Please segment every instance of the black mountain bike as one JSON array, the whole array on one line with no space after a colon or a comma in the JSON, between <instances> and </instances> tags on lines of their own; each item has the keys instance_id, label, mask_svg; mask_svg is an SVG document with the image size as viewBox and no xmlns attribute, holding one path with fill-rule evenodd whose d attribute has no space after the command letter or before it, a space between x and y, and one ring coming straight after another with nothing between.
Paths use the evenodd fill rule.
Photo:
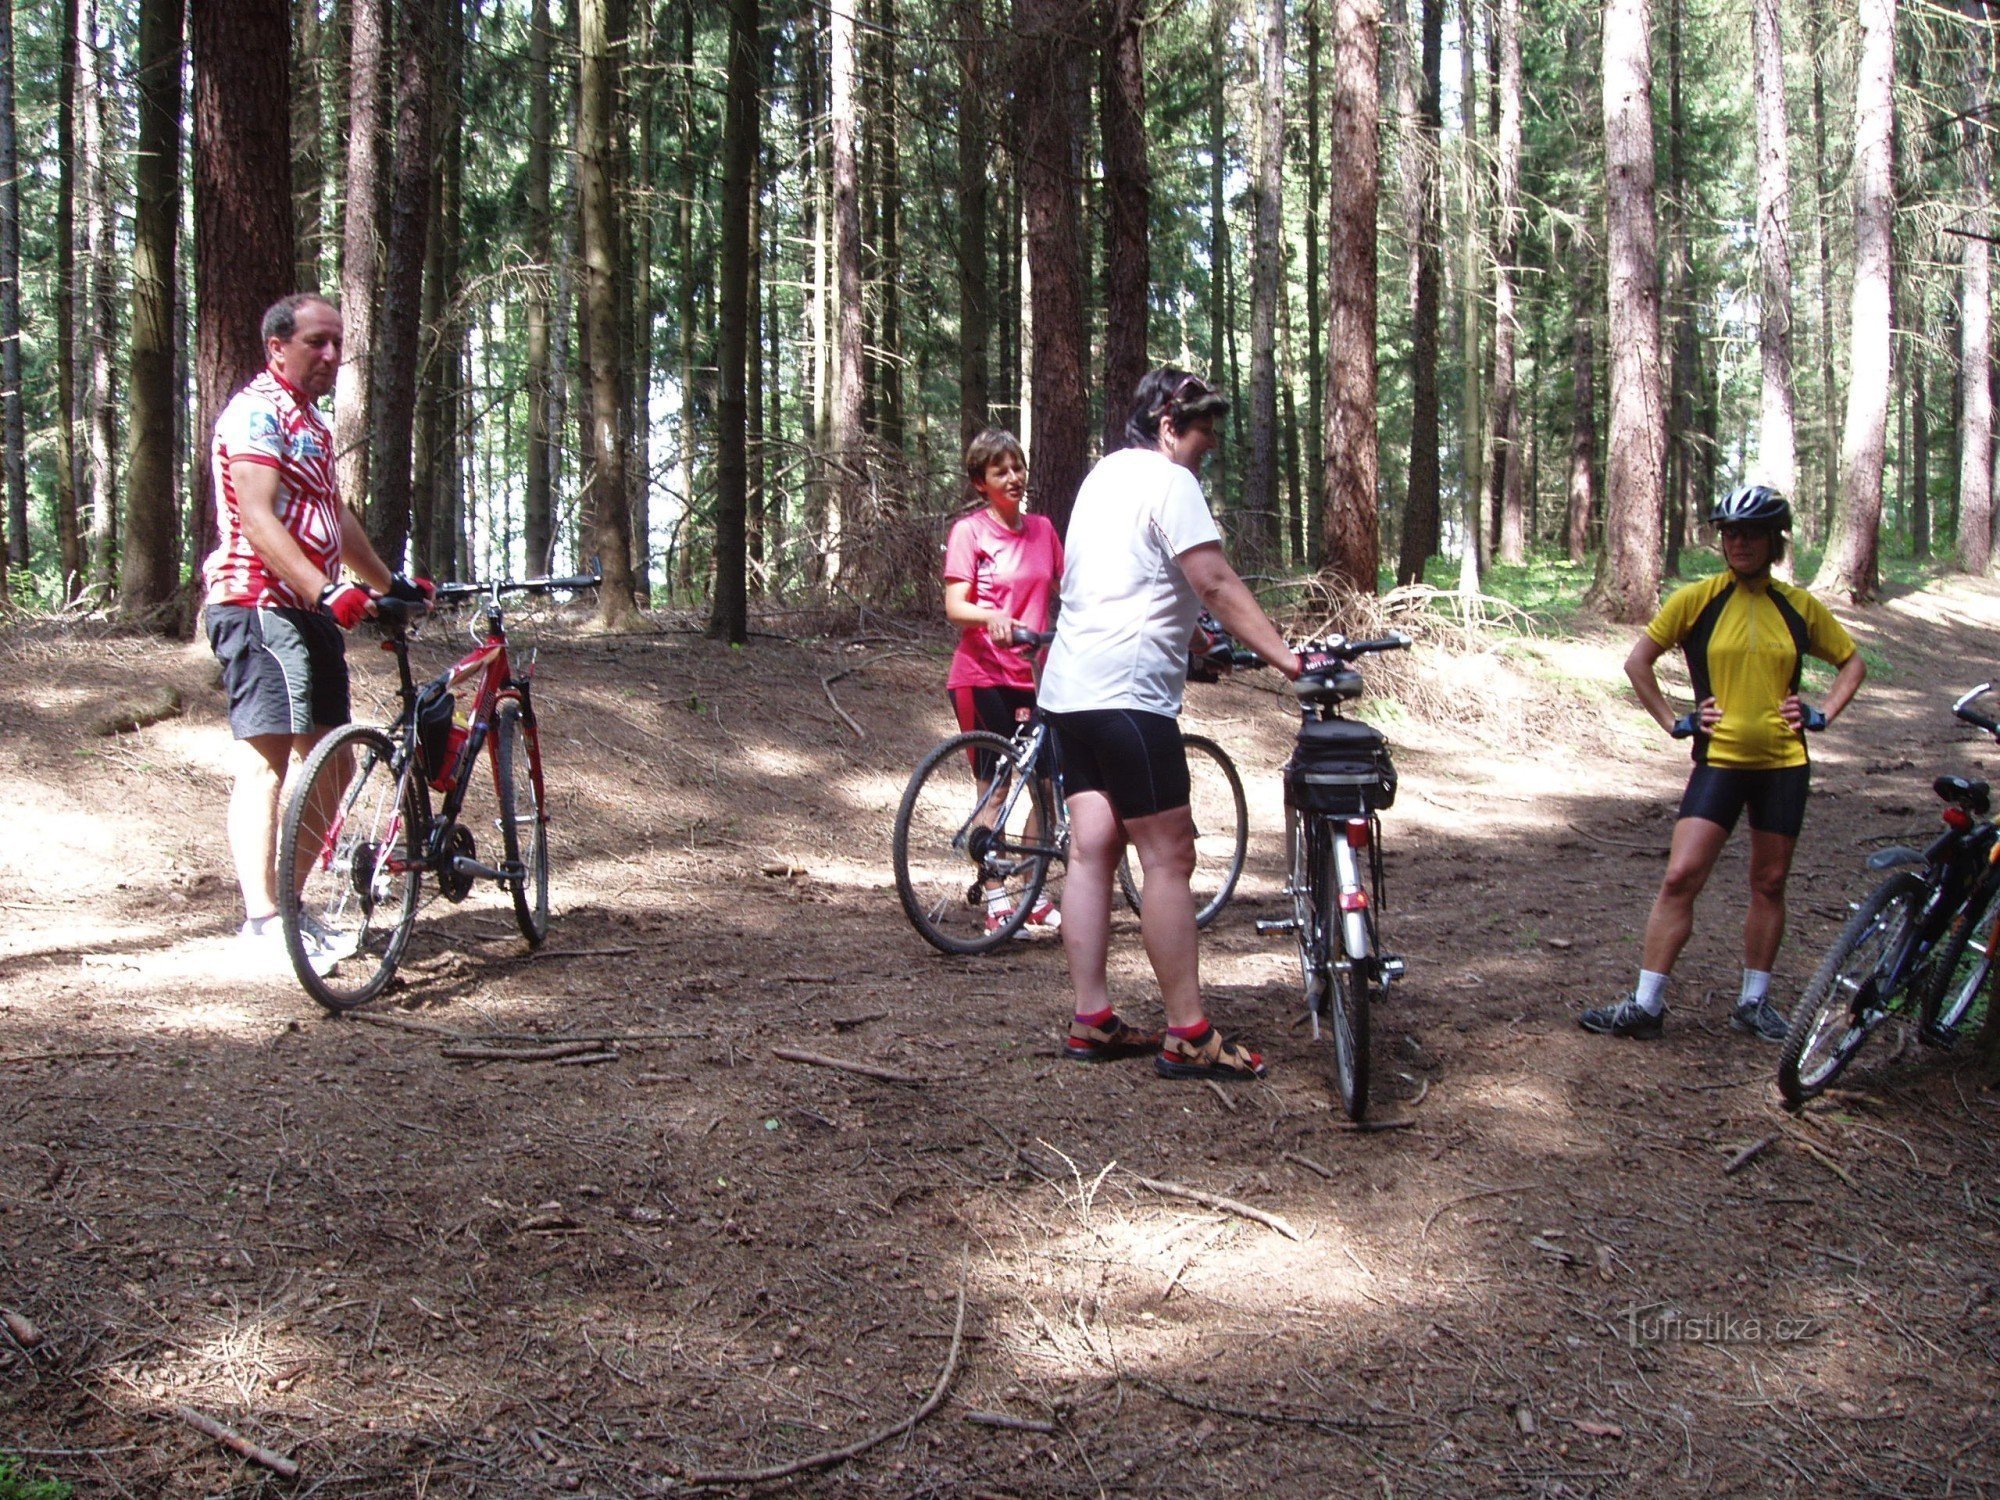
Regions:
<instances>
[{"instance_id":1,"label":"black mountain bike","mask_svg":"<svg viewBox=\"0 0 2000 1500\"><path fill-rule=\"evenodd\" d=\"M1403 960L1382 950L1378 923L1385 889L1379 813L1392 805L1398 780L1382 734L1371 726L1342 716L1340 705L1361 695L1365 684L1352 664L1366 654L1410 647L1412 638L1394 631L1381 639L1351 642L1342 638L1296 647L1302 656L1317 653L1328 661L1291 684L1300 704L1301 722L1293 753L1284 770L1291 918L1257 923L1261 932L1290 932L1297 942L1306 1002L1316 1040L1325 1031L1332 1043L1334 1084L1345 1114L1358 1122L1365 1114L1368 1094L1370 1012L1404 970Z\"/></svg>"},{"instance_id":2,"label":"black mountain bike","mask_svg":"<svg viewBox=\"0 0 2000 1500\"><path fill-rule=\"evenodd\" d=\"M1778 1085L1786 1105L1796 1109L1828 1087L1883 1022L1894 1014L1913 1013L1920 1019L1919 1035L1927 1044L1948 1047L1988 979L1996 925L2000 920L2000 830L1990 815L1991 793L1987 781L1940 775L1932 785L1942 803L1943 832L1922 852L1898 845L1869 856L1868 868L1891 871L1855 910L1805 990L1793 1013L1778 1066ZM2000 740L2000 723L1970 707L1996 685L1986 682L1953 704L1954 715Z\"/></svg>"}]
</instances>

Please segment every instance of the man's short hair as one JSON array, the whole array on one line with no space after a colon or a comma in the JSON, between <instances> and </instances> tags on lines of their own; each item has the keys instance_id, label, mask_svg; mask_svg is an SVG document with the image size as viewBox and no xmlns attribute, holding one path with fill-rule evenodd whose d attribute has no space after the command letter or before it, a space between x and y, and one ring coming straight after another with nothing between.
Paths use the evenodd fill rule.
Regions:
<instances>
[{"instance_id":1,"label":"man's short hair","mask_svg":"<svg viewBox=\"0 0 2000 1500\"><path fill-rule=\"evenodd\" d=\"M308 305L317 304L335 307L331 300L318 292L300 292L286 296L270 306L263 315L260 334L265 342L276 339L282 342L289 341L296 332L298 311Z\"/></svg>"},{"instance_id":2,"label":"man's short hair","mask_svg":"<svg viewBox=\"0 0 2000 1500\"><path fill-rule=\"evenodd\" d=\"M984 477L987 467L1003 457L1011 455L1026 468L1026 457L1019 439L1009 431L995 427L986 429L973 438L966 451L964 465L968 479L976 486Z\"/></svg>"},{"instance_id":3,"label":"man's short hair","mask_svg":"<svg viewBox=\"0 0 2000 1500\"><path fill-rule=\"evenodd\" d=\"M1174 435L1184 434L1195 421L1206 416L1220 417L1228 412L1230 403L1203 379L1177 367L1161 367L1148 372L1139 382L1134 393L1131 413L1126 424L1126 437L1134 446L1156 447L1163 419Z\"/></svg>"}]
</instances>

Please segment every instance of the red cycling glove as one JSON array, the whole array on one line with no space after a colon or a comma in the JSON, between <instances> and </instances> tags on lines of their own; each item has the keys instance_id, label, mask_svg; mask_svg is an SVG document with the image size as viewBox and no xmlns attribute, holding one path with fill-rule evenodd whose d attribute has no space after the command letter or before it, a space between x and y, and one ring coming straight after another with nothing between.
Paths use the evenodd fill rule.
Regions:
<instances>
[{"instance_id":1,"label":"red cycling glove","mask_svg":"<svg viewBox=\"0 0 2000 1500\"><path fill-rule=\"evenodd\" d=\"M322 591L320 598L321 607L327 610L344 630L351 630L373 610L373 597L357 583L348 581L328 584Z\"/></svg>"}]
</instances>

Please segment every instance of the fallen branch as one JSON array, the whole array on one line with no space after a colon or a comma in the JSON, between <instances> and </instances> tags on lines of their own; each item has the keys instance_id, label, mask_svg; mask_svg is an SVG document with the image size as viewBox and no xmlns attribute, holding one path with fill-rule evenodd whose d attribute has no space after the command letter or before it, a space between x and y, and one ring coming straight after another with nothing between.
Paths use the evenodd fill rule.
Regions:
<instances>
[{"instance_id":1,"label":"fallen branch","mask_svg":"<svg viewBox=\"0 0 2000 1500\"><path fill-rule=\"evenodd\" d=\"M929 1081L919 1076L875 1065L836 1058L805 1050L787 1047L776 1047L771 1050L775 1057L784 1060L858 1074L889 1082L920 1085Z\"/></svg>"},{"instance_id":2,"label":"fallen branch","mask_svg":"<svg viewBox=\"0 0 2000 1500\"><path fill-rule=\"evenodd\" d=\"M1804 1138L1803 1134L1787 1125L1787 1132L1798 1146L1813 1157L1845 1183L1852 1191L1860 1192L1858 1185L1850 1174L1829 1156L1810 1141Z\"/></svg>"},{"instance_id":3,"label":"fallen branch","mask_svg":"<svg viewBox=\"0 0 2000 1500\"><path fill-rule=\"evenodd\" d=\"M964 1414L962 1420L967 1423L997 1428L1041 1434L1053 1433L1056 1429L1053 1423L1045 1420L1019 1417L1004 1413L981 1411L972 1411Z\"/></svg>"},{"instance_id":4,"label":"fallen branch","mask_svg":"<svg viewBox=\"0 0 2000 1500\"><path fill-rule=\"evenodd\" d=\"M907 1419L839 1448L814 1454L787 1463L756 1470L701 1471L685 1477L684 1483L689 1487L763 1483L846 1461L888 1440L911 1431L940 1407L955 1375L963 1345L963 1327L965 1316L965 1292L962 1285L958 1295L954 1328L944 1367L930 1397Z\"/></svg>"},{"instance_id":5,"label":"fallen branch","mask_svg":"<svg viewBox=\"0 0 2000 1500\"><path fill-rule=\"evenodd\" d=\"M1128 1172L1133 1181L1157 1193L1198 1203L1261 1223L1294 1241L1304 1239L1297 1229L1280 1217L1233 1199L1170 1182L1153 1179Z\"/></svg>"},{"instance_id":6,"label":"fallen branch","mask_svg":"<svg viewBox=\"0 0 2000 1500\"><path fill-rule=\"evenodd\" d=\"M1411 1128L1418 1122L1414 1118L1405 1118L1390 1120L1376 1120L1344 1121L1336 1122L1335 1128L1348 1133L1371 1133Z\"/></svg>"},{"instance_id":7,"label":"fallen branch","mask_svg":"<svg viewBox=\"0 0 2000 1500\"><path fill-rule=\"evenodd\" d=\"M436 1024L390 1014L375 1014L357 1011L345 1013L343 1019L439 1037L449 1042L473 1045L504 1043L552 1044L577 1042L603 1045L660 1040L706 1040L709 1034L705 1031L673 1030L567 1033L550 1037L548 1033L496 1031L464 1032Z\"/></svg>"},{"instance_id":8,"label":"fallen branch","mask_svg":"<svg viewBox=\"0 0 2000 1500\"><path fill-rule=\"evenodd\" d=\"M1668 851L1665 846L1654 844L1640 844L1610 839L1594 833L1570 821L1566 826L1579 835L1593 842L1610 847L1652 854L1664 854Z\"/></svg>"},{"instance_id":9,"label":"fallen branch","mask_svg":"<svg viewBox=\"0 0 2000 1500\"><path fill-rule=\"evenodd\" d=\"M1228 1113L1233 1114L1237 1112L1238 1106L1219 1083L1213 1079L1204 1080Z\"/></svg>"},{"instance_id":10,"label":"fallen branch","mask_svg":"<svg viewBox=\"0 0 2000 1500\"><path fill-rule=\"evenodd\" d=\"M603 1050L600 1043L593 1040L580 1040L542 1046L516 1048L473 1045L447 1046L441 1049L441 1056L455 1060L515 1062L549 1061L599 1053Z\"/></svg>"},{"instance_id":11,"label":"fallen branch","mask_svg":"<svg viewBox=\"0 0 2000 1500\"><path fill-rule=\"evenodd\" d=\"M1280 1155L1280 1159L1292 1162L1305 1168L1322 1178L1331 1181L1336 1179L1336 1174L1330 1169L1313 1159L1302 1154L1284 1150Z\"/></svg>"},{"instance_id":12,"label":"fallen branch","mask_svg":"<svg viewBox=\"0 0 2000 1500\"><path fill-rule=\"evenodd\" d=\"M297 1463L281 1454L250 1441L219 1422L189 1407L178 1406L172 1409L176 1417L226 1446L244 1459L267 1469L286 1479L295 1479L301 1472Z\"/></svg>"},{"instance_id":13,"label":"fallen branch","mask_svg":"<svg viewBox=\"0 0 2000 1500\"><path fill-rule=\"evenodd\" d=\"M1767 1135L1736 1152L1725 1164L1723 1170L1725 1176L1732 1176L1768 1149L1777 1139L1777 1135Z\"/></svg>"},{"instance_id":14,"label":"fallen branch","mask_svg":"<svg viewBox=\"0 0 2000 1500\"><path fill-rule=\"evenodd\" d=\"M615 1050L602 1050L588 1052L555 1060L555 1066L585 1066L608 1062L618 1061L620 1054Z\"/></svg>"},{"instance_id":15,"label":"fallen branch","mask_svg":"<svg viewBox=\"0 0 2000 1500\"><path fill-rule=\"evenodd\" d=\"M823 694L835 712L858 738L865 740L867 736L860 725L840 705L832 691L832 684L891 657L920 655L924 654L914 648L900 647L876 655L865 660L821 677Z\"/></svg>"},{"instance_id":16,"label":"fallen branch","mask_svg":"<svg viewBox=\"0 0 2000 1500\"><path fill-rule=\"evenodd\" d=\"M630 956L640 951L635 947L623 946L556 950L546 949L536 950L528 956L537 960L574 958L596 956Z\"/></svg>"},{"instance_id":17,"label":"fallen branch","mask_svg":"<svg viewBox=\"0 0 2000 1500\"><path fill-rule=\"evenodd\" d=\"M1419 1235L1420 1244L1424 1241L1430 1228L1441 1215L1453 1207L1487 1197L1508 1195L1527 1191L1538 1185L1530 1183L1486 1188L1449 1199L1434 1209L1424 1222Z\"/></svg>"},{"instance_id":18,"label":"fallen branch","mask_svg":"<svg viewBox=\"0 0 2000 1500\"><path fill-rule=\"evenodd\" d=\"M9 1309L0 1309L0 1325L4 1325L7 1332L23 1350L30 1350L43 1343L44 1335L34 1323L24 1316Z\"/></svg>"},{"instance_id":19,"label":"fallen branch","mask_svg":"<svg viewBox=\"0 0 2000 1500\"><path fill-rule=\"evenodd\" d=\"M55 1050L11 1055L0 1058L0 1065L59 1060L79 1060L137 1056L137 1048L119 1048L115 1049L83 1049Z\"/></svg>"}]
</instances>

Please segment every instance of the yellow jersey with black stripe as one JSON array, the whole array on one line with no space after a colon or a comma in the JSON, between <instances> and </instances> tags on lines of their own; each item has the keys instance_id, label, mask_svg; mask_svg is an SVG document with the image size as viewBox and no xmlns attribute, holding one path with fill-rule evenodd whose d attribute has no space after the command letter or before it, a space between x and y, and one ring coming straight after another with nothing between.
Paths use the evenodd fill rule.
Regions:
<instances>
[{"instance_id":1,"label":"yellow jersey with black stripe","mask_svg":"<svg viewBox=\"0 0 2000 1500\"><path fill-rule=\"evenodd\" d=\"M1741 580L1728 570L1677 590L1669 596L1644 633L1661 649L1683 648L1697 703L1712 696L1723 712L1713 734L1694 736L1695 763L1735 769L1780 769L1808 763L1804 734L1787 725L1779 710L1784 699L1798 690L1804 657L1810 654L1838 667L1854 655L1857 646L1827 608L1808 591L1774 579Z\"/></svg>"}]
</instances>

